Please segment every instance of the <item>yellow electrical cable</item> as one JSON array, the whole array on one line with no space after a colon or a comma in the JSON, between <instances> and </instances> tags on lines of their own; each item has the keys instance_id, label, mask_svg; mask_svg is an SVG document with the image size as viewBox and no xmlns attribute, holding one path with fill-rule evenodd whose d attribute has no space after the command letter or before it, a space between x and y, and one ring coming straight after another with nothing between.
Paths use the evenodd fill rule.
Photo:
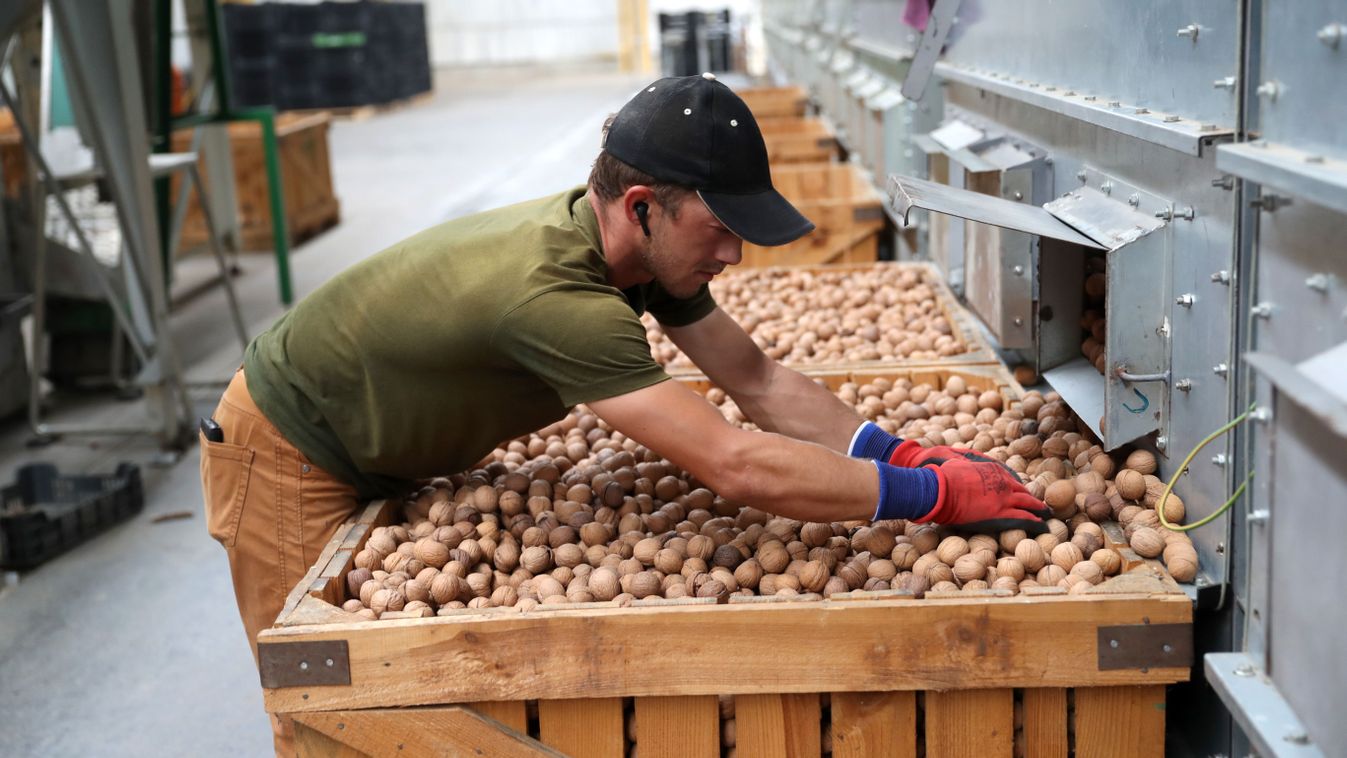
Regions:
<instances>
[{"instance_id":1,"label":"yellow electrical cable","mask_svg":"<svg viewBox=\"0 0 1347 758\"><path fill-rule=\"evenodd\" d=\"M1161 525L1167 529L1177 532L1185 532L1205 525L1224 514L1243 493L1254 474L1252 470L1228 500L1212 514L1192 524L1179 526L1169 523L1164 516L1164 506L1180 476L1187 470L1194 457L1208 444L1246 420L1257 404L1251 404L1247 410L1206 437L1190 452L1176 472L1171 477L1161 497L1155 507Z\"/></svg>"}]
</instances>

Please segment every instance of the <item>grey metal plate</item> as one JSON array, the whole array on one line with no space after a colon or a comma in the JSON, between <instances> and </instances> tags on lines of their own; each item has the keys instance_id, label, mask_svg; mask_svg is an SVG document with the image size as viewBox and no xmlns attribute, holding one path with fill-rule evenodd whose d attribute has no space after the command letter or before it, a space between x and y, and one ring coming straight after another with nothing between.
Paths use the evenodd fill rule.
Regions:
<instances>
[{"instance_id":1,"label":"grey metal plate","mask_svg":"<svg viewBox=\"0 0 1347 758\"><path fill-rule=\"evenodd\" d=\"M1165 223L1154 216L1141 213L1125 203L1114 200L1092 187L1081 187L1043 206L1049 213L1111 249L1116 249L1133 242L1163 227Z\"/></svg>"},{"instance_id":2,"label":"grey metal plate","mask_svg":"<svg viewBox=\"0 0 1347 758\"><path fill-rule=\"evenodd\" d=\"M958 119L952 119L930 132L930 138L947 151L955 151L963 149L983 140L986 136L984 131Z\"/></svg>"},{"instance_id":3,"label":"grey metal plate","mask_svg":"<svg viewBox=\"0 0 1347 758\"><path fill-rule=\"evenodd\" d=\"M1297 0L1293 2L1263 2L1261 83L1272 83L1276 89L1275 97L1263 96L1259 103L1261 134L1269 140L1347 160L1347 84L1347 35L1331 45L1318 36L1330 23L1347 24L1347 11L1340 0Z\"/></svg>"},{"instance_id":4,"label":"grey metal plate","mask_svg":"<svg viewBox=\"0 0 1347 758\"><path fill-rule=\"evenodd\" d=\"M965 190L961 190L907 176L894 175L889 178L888 192L893 209L906 219L911 208L916 207L1013 230L1061 240L1092 248L1103 249L1103 246L1067 225L1042 208Z\"/></svg>"},{"instance_id":5,"label":"grey metal plate","mask_svg":"<svg viewBox=\"0 0 1347 758\"><path fill-rule=\"evenodd\" d=\"M927 88L934 67L945 45L962 0L938 0L932 10L921 40L917 47L911 66L902 88L903 95L912 101L921 100Z\"/></svg>"},{"instance_id":6,"label":"grey metal plate","mask_svg":"<svg viewBox=\"0 0 1347 758\"><path fill-rule=\"evenodd\" d=\"M1006 97L1191 155L1200 155L1205 146L1215 141L1230 139L1234 132L1231 126L1200 121L1122 101L1105 100L1070 89L1024 82L1006 76L971 70L949 63L939 63L935 71L941 78L962 83Z\"/></svg>"},{"instance_id":7,"label":"grey metal plate","mask_svg":"<svg viewBox=\"0 0 1347 758\"><path fill-rule=\"evenodd\" d=\"M1105 447L1110 450L1162 428L1169 423L1170 382L1126 382L1115 374L1116 369L1123 366L1132 374L1154 374L1170 369L1168 316L1170 300L1166 271L1169 263L1165 234L1146 234L1135 241L1111 251L1107 254L1105 319L1109 325L1105 335L1106 379L1104 434Z\"/></svg>"},{"instance_id":8,"label":"grey metal plate","mask_svg":"<svg viewBox=\"0 0 1347 758\"><path fill-rule=\"evenodd\" d=\"M261 686L265 688L278 688L304 686L347 685L351 684L347 641L342 640L295 642L266 642L258 644L258 657Z\"/></svg>"},{"instance_id":9,"label":"grey metal plate","mask_svg":"<svg viewBox=\"0 0 1347 758\"><path fill-rule=\"evenodd\" d=\"M1347 158L1339 160L1325 157L1322 153L1310 153L1281 144L1260 141L1219 146L1217 152L1217 167L1221 170L1272 189L1347 214Z\"/></svg>"},{"instance_id":10,"label":"grey metal plate","mask_svg":"<svg viewBox=\"0 0 1347 758\"><path fill-rule=\"evenodd\" d=\"M1327 430L1347 439L1347 401L1340 395L1347 386L1347 359L1344 355L1347 345L1343 345L1330 352L1338 355L1325 354L1324 359L1311 359L1296 366L1272 354L1253 352L1243 356L1247 364L1261 374L1277 388L1280 398L1288 399L1323 423Z\"/></svg>"},{"instance_id":11,"label":"grey metal plate","mask_svg":"<svg viewBox=\"0 0 1347 758\"><path fill-rule=\"evenodd\" d=\"M1112 101L1227 127L1236 125L1236 94L1230 90L1213 88L1213 80L1239 74L1239 58L1241 3L1237 0L1069 0L996 0L964 6L949 40L943 61L968 69L1008 74L1018 79L1098 97L1101 103ZM1278 15L1286 3L1264 3L1272 17ZM1178 31L1196 24L1197 36L1179 36ZM1308 5L1317 6L1333 0L1319 0ZM1313 44L1312 31L1304 44Z\"/></svg>"},{"instance_id":12,"label":"grey metal plate","mask_svg":"<svg viewBox=\"0 0 1347 758\"><path fill-rule=\"evenodd\" d=\"M1191 624L1141 624L1101 627L1097 629L1097 646L1098 668L1101 672L1106 670L1189 667L1193 664L1193 630Z\"/></svg>"},{"instance_id":13,"label":"grey metal plate","mask_svg":"<svg viewBox=\"0 0 1347 758\"><path fill-rule=\"evenodd\" d=\"M1258 667L1254 659L1245 653L1211 653L1204 656L1205 681L1216 691L1259 755L1280 758L1322 758L1324 751L1316 744L1302 742L1298 736L1306 734L1303 725L1277 688Z\"/></svg>"}]
</instances>

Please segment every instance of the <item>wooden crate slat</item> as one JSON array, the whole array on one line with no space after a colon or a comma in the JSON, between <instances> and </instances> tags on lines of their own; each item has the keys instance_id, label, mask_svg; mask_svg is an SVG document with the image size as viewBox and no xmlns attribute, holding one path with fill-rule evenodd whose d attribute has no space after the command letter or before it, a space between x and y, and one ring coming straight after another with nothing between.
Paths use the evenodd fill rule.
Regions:
<instances>
[{"instance_id":1,"label":"wooden crate slat","mask_svg":"<svg viewBox=\"0 0 1347 758\"><path fill-rule=\"evenodd\" d=\"M1024 754L1025 758L1068 758L1067 701L1067 690L1062 688L1029 688L1022 691Z\"/></svg>"},{"instance_id":2,"label":"wooden crate slat","mask_svg":"<svg viewBox=\"0 0 1347 758\"><path fill-rule=\"evenodd\" d=\"M477 614L384 622L360 622L268 629L259 635L259 645L316 640L347 640L352 685L265 689L268 709L279 713L366 707L549 697L559 692L582 692L595 697L930 689L971 681L987 687L1061 686L1166 683L1188 680L1187 667L1098 670L1097 627L1142 623L1191 623L1191 603L1185 595L1086 595L1033 598L974 598L930 603L920 600L891 600L560 610L542 614ZM659 637L664 652L632 667L625 652L631 640ZM837 665L816 666L817 639L829 638ZM721 653L714 657L703 655L708 644Z\"/></svg>"},{"instance_id":3,"label":"wooden crate slat","mask_svg":"<svg viewBox=\"0 0 1347 758\"><path fill-rule=\"evenodd\" d=\"M717 758L720 754L720 724L718 698L713 695L675 697L639 697L635 701L637 751L641 758Z\"/></svg>"},{"instance_id":4,"label":"wooden crate slat","mask_svg":"<svg viewBox=\"0 0 1347 758\"><path fill-rule=\"evenodd\" d=\"M304 714L295 716L297 734L301 725L356 751L354 755L456 756L470 754L525 758L555 758L564 755L470 709L456 706L434 708L331 711Z\"/></svg>"},{"instance_id":5,"label":"wooden crate slat","mask_svg":"<svg viewBox=\"0 0 1347 758\"><path fill-rule=\"evenodd\" d=\"M621 697L558 700L540 700L538 704L541 742L573 758L624 758L624 723Z\"/></svg>"},{"instance_id":6,"label":"wooden crate slat","mask_svg":"<svg viewBox=\"0 0 1347 758\"><path fill-rule=\"evenodd\" d=\"M297 758L368 758L369 753L355 749L336 740L315 729L296 722L293 726L293 742Z\"/></svg>"},{"instance_id":7,"label":"wooden crate slat","mask_svg":"<svg viewBox=\"0 0 1347 758\"><path fill-rule=\"evenodd\" d=\"M916 758L916 725L915 692L840 692L831 694L832 755L836 758Z\"/></svg>"},{"instance_id":8,"label":"wooden crate slat","mask_svg":"<svg viewBox=\"0 0 1347 758\"><path fill-rule=\"evenodd\" d=\"M1075 755L1079 758L1147 758L1164 755L1165 699L1165 686L1152 685L1119 687L1083 687L1075 689Z\"/></svg>"},{"instance_id":9,"label":"wooden crate slat","mask_svg":"<svg viewBox=\"0 0 1347 758\"><path fill-rule=\"evenodd\" d=\"M735 702L736 734L736 753L739 758L812 758L821 755L821 715L818 695L811 693L788 694L739 695Z\"/></svg>"},{"instance_id":10,"label":"wooden crate slat","mask_svg":"<svg viewBox=\"0 0 1347 758\"><path fill-rule=\"evenodd\" d=\"M976 689L925 693L925 733L927 758L965 758L972 755L981 758L1010 758L1013 754L1013 691L1009 689Z\"/></svg>"},{"instance_id":11,"label":"wooden crate slat","mask_svg":"<svg viewBox=\"0 0 1347 758\"><path fill-rule=\"evenodd\" d=\"M769 87L751 88L735 90L758 121L769 118L804 116L809 98L803 87L793 85L782 87Z\"/></svg>"},{"instance_id":12,"label":"wooden crate slat","mask_svg":"<svg viewBox=\"0 0 1347 758\"><path fill-rule=\"evenodd\" d=\"M493 719L522 734L528 734L528 723L526 703L522 700L513 700L511 701L480 701L469 704L471 708L487 718Z\"/></svg>"}]
</instances>

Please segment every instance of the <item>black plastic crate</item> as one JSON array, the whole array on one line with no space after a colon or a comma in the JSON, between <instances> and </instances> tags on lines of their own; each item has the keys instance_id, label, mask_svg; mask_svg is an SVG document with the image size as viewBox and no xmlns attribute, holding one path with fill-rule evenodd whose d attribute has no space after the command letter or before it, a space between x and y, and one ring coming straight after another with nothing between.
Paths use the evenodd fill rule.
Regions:
<instances>
[{"instance_id":1,"label":"black plastic crate","mask_svg":"<svg viewBox=\"0 0 1347 758\"><path fill-rule=\"evenodd\" d=\"M276 32L276 22L275 5L268 3L250 5L227 3L222 8L227 51L231 59L247 59L263 57L270 55Z\"/></svg>"},{"instance_id":2,"label":"black plastic crate","mask_svg":"<svg viewBox=\"0 0 1347 758\"><path fill-rule=\"evenodd\" d=\"M51 464L30 464L20 469L15 483L3 488L3 502L0 506L0 568L27 569L41 564L140 512L143 508L144 498L139 468L131 464L121 464L112 475L62 476Z\"/></svg>"}]
</instances>

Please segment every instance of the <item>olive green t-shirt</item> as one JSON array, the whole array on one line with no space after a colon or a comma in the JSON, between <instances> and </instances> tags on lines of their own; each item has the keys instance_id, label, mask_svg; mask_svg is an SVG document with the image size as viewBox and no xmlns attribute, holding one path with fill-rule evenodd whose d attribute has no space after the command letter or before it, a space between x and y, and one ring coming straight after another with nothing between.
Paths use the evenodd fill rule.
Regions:
<instances>
[{"instance_id":1,"label":"olive green t-shirt","mask_svg":"<svg viewBox=\"0 0 1347 758\"><path fill-rule=\"evenodd\" d=\"M690 299L678 300L653 283L622 291L609 284L596 216L582 186L560 194L447 222L418 234L347 269L307 297L249 345L244 362L247 381L253 400L285 437L318 466L356 486L363 496L395 494L414 479L464 470L502 442L558 421L571 406L637 390L669 378L652 358L639 315L646 308L666 326L690 325L716 307L706 286Z\"/></svg>"}]
</instances>

